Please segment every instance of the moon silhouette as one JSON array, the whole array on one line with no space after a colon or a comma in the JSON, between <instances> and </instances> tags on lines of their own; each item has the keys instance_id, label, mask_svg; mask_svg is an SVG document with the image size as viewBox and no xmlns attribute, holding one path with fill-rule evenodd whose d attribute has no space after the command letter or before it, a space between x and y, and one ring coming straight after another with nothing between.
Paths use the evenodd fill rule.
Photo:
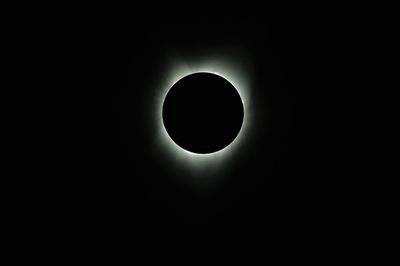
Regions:
<instances>
[{"instance_id":1,"label":"moon silhouette","mask_svg":"<svg viewBox=\"0 0 400 266\"><path fill-rule=\"evenodd\" d=\"M233 142L239 133L243 124L244 114L243 102L236 88L226 79L216 74L203 72L199 72L185 76L176 82L169 90L165 98L162 109L162 117L165 128L170 138L180 147L190 152L200 154L207 154L216 152L223 149Z\"/></svg>"}]
</instances>

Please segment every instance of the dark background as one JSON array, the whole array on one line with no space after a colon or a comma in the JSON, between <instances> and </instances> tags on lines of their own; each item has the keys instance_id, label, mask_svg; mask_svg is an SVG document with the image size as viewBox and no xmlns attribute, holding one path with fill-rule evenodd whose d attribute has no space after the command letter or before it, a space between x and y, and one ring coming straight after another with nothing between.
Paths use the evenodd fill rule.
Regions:
<instances>
[{"instance_id":1,"label":"dark background","mask_svg":"<svg viewBox=\"0 0 400 266\"><path fill-rule=\"evenodd\" d=\"M379 114L377 95L390 70L381 79L375 70L388 68L387 64L373 62L379 58L394 59L386 50L385 29L394 24L379 19L375 6L370 10L361 5L304 4L276 6L262 2L257 7L248 2L213 3L187 2L179 4L146 2L151 7L143 8L133 1L130 6L90 5L45 4L19 5L13 11L5 8L4 55L9 58L4 76L12 81L3 91L15 95L4 97L6 119L13 122L2 130L13 136L4 138L6 145L4 165L10 169L3 178L7 184L3 185L5 232L11 235L5 246L19 253L12 259L38 256L63 259L77 253L101 259L113 249L132 258L149 246L152 255L146 258L163 258L155 247L167 250L176 242L198 253L190 259L196 260L213 250L218 254L223 248L235 246L241 251L245 247L261 252L266 259L277 255L279 259L317 258L321 254L329 260L340 254L355 254L357 259L366 257L364 247L388 242L373 240L374 235L393 235L381 233L388 227L385 214L395 193L388 193L384 170L374 159L388 153L373 151L373 147L385 146L374 130L387 134L382 125L385 116ZM239 56L251 83L253 117L249 133L232 161L228 161L217 174L207 173L200 177L220 180L207 186L197 186L189 182L188 167L168 163L167 158L154 147L153 102L160 76L169 71L167 58L199 58L219 50L232 52L234 61ZM185 250L176 247L173 252L183 256ZM240 253L230 249L228 259Z\"/></svg>"},{"instance_id":2,"label":"dark background","mask_svg":"<svg viewBox=\"0 0 400 266\"><path fill-rule=\"evenodd\" d=\"M61 161L62 178L55 182L55 194L62 195L61 215L69 225L94 234L100 230L106 235L121 234L176 232L190 234L194 232L263 233L277 237L293 235L322 234L339 232L342 224L341 215L352 209L345 204L351 184L343 176L338 165L342 164L340 147L342 128L337 127L332 115L341 109L330 109L337 93L335 75L340 75L339 45L333 37L334 30L323 14L310 16L296 12L276 12L270 9L263 9L256 12L243 11L240 15L224 11L192 13L188 12L157 16L122 15L118 13L85 14L72 24L63 24L61 32L67 32L60 41L65 65L61 70L65 78L65 99L71 100L65 109L65 123L61 124L63 155ZM186 174L175 166L172 172L150 148L155 134L149 125L152 118L149 109L152 96L147 88L163 70L162 58L171 49L188 56L198 56L214 47L238 49L249 56L253 86L255 115L253 121L254 129L234 164L226 164L227 170L221 182L208 188L198 189L178 180Z\"/></svg>"}]
</instances>

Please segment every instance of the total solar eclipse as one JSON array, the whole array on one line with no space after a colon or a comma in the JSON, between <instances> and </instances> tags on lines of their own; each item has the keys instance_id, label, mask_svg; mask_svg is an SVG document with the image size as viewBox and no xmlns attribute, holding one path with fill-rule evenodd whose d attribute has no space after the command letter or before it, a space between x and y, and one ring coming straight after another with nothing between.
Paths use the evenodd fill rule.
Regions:
<instances>
[{"instance_id":1,"label":"total solar eclipse","mask_svg":"<svg viewBox=\"0 0 400 266\"><path fill-rule=\"evenodd\" d=\"M202 154L207 154L216 152L223 149L233 142L239 133L243 124L244 114L244 110L242 100L236 88L226 79L218 75L211 73L200 72L185 76L176 82L169 90L165 98L162 109L162 117L165 128L170 138L179 146L184 149L193 153Z\"/></svg>"}]
</instances>

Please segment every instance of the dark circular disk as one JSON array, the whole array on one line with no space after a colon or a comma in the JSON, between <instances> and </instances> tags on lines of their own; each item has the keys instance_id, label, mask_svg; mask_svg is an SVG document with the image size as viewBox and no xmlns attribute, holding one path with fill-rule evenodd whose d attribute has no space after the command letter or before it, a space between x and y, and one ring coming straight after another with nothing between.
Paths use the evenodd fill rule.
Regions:
<instances>
[{"instance_id":1,"label":"dark circular disk","mask_svg":"<svg viewBox=\"0 0 400 266\"><path fill-rule=\"evenodd\" d=\"M244 117L244 110L242 101L238 92L235 88L229 81L218 75L210 73L198 72L184 77L174 84L167 94L163 104L162 115L165 128L168 134L174 142L182 148L193 153L206 154L218 151L229 145L237 136L242 126Z\"/></svg>"}]
</instances>

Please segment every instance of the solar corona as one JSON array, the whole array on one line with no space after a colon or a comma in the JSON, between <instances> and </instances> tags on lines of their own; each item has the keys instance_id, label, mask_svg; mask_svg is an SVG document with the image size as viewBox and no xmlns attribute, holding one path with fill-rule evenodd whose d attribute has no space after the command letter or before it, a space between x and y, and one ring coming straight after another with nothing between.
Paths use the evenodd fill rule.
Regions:
<instances>
[{"instance_id":1,"label":"solar corona","mask_svg":"<svg viewBox=\"0 0 400 266\"><path fill-rule=\"evenodd\" d=\"M223 167L228 161L239 153L248 133L251 122L252 112L250 100L250 83L245 74L246 70L239 64L231 60L216 59L199 62L175 62L168 68L164 79L159 85L154 106L155 121L158 138L157 146L158 150L167 161L178 164L183 168L194 171L198 170L215 169ZM203 117L205 112L210 117L215 128L207 133L200 125L207 124L208 119L204 123L200 123L197 114L187 118L184 122L179 125L180 129L194 132L203 131L199 134L189 133L196 136L194 144L190 140L185 143L187 137L181 132L174 134L171 130L167 120L169 114L166 110L168 106L177 106L169 99L175 90L181 90L183 97L195 99L197 103L199 98L206 100L203 107L197 104L191 105L192 100L188 99L184 104L178 101L181 107L174 110L176 115L181 111L181 118L193 113L194 108L203 108L199 115ZM223 125L228 125L232 128L230 136L221 144L212 143L215 137L221 130L225 130ZM225 98L220 89L227 91L233 104L227 108ZM202 86L200 84L210 85L206 82L219 82L223 86ZM230 119L231 115L238 117L235 122L229 124L225 121ZM217 93L221 93L219 101L209 102ZM213 109L217 117L223 108L224 116L219 119L213 117ZM196 125L191 127L183 125L190 123ZM193 79L192 86L190 84L189 79ZM207 80L203 82L202 77ZM187 83L185 86L181 85Z\"/></svg>"}]
</instances>

